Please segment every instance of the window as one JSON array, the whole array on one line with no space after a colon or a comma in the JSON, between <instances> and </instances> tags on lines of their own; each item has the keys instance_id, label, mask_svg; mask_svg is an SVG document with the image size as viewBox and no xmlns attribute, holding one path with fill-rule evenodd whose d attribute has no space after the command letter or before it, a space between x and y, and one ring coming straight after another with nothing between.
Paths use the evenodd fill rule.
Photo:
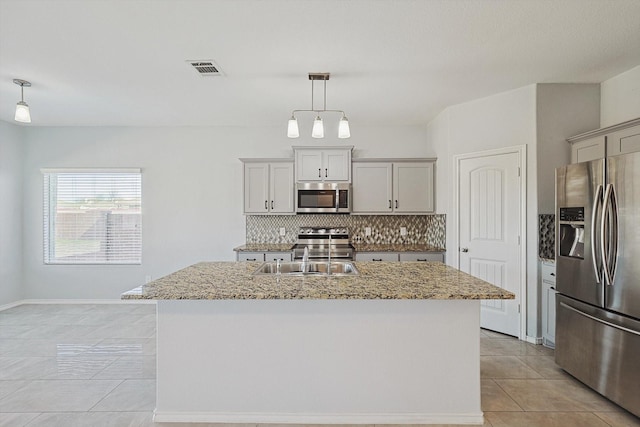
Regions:
<instances>
[{"instance_id":1,"label":"window","mask_svg":"<svg viewBox=\"0 0 640 427\"><path fill-rule=\"evenodd\" d=\"M43 171L44 177L44 264L141 264L141 174L139 169L97 170L88 169L76 170L56 170L48 169Z\"/></svg>"}]
</instances>

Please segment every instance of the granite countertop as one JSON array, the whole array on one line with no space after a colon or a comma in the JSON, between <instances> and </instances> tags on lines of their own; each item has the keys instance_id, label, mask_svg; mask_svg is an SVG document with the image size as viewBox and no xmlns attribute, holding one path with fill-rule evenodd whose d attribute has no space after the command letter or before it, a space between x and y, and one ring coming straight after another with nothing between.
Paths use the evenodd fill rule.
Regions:
<instances>
[{"instance_id":1,"label":"granite countertop","mask_svg":"<svg viewBox=\"0 0 640 427\"><path fill-rule=\"evenodd\" d=\"M242 245L232 249L237 252L283 252L292 251L294 244L290 243L247 243L249 244Z\"/></svg>"},{"instance_id":2,"label":"granite countertop","mask_svg":"<svg viewBox=\"0 0 640 427\"><path fill-rule=\"evenodd\" d=\"M360 276L278 276L274 275L256 276L251 275L262 263L256 262L203 262L188 267L122 294L122 299L191 300L283 299L435 299L439 300L454 299L514 299L514 294L439 262L355 262Z\"/></svg>"},{"instance_id":3,"label":"granite countertop","mask_svg":"<svg viewBox=\"0 0 640 427\"><path fill-rule=\"evenodd\" d=\"M390 244L379 244L357 243L352 243L357 253L358 252L446 252L446 250L444 249L425 244L404 244L400 243Z\"/></svg>"}]
</instances>

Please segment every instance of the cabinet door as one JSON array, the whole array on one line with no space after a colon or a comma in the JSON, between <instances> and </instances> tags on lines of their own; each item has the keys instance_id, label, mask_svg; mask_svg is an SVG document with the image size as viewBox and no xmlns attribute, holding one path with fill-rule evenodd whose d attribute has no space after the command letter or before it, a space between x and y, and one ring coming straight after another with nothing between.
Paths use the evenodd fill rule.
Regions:
<instances>
[{"instance_id":1,"label":"cabinet door","mask_svg":"<svg viewBox=\"0 0 640 427\"><path fill-rule=\"evenodd\" d=\"M556 306L555 300L557 291L554 288L554 284L543 280L542 285L542 312L543 342L546 346L554 347L555 341Z\"/></svg>"},{"instance_id":2,"label":"cabinet door","mask_svg":"<svg viewBox=\"0 0 640 427\"><path fill-rule=\"evenodd\" d=\"M237 255L237 260L240 261L259 261L261 262L265 260L265 254L261 252L238 252Z\"/></svg>"},{"instance_id":3,"label":"cabinet door","mask_svg":"<svg viewBox=\"0 0 640 427\"><path fill-rule=\"evenodd\" d=\"M270 163L270 184L269 193L270 197L269 206L270 212L275 213L294 213L294 180L293 163Z\"/></svg>"},{"instance_id":4,"label":"cabinet door","mask_svg":"<svg viewBox=\"0 0 640 427\"><path fill-rule=\"evenodd\" d=\"M395 213L424 213L433 212L434 208L434 166L433 162L408 162L406 163L394 163L393 189L394 199L393 204Z\"/></svg>"},{"instance_id":5,"label":"cabinet door","mask_svg":"<svg viewBox=\"0 0 640 427\"><path fill-rule=\"evenodd\" d=\"M323 154L321 150L296 150L296 177L297 181L321 181L324 179Z\"/></svg>"},{"instance_id":6,"label":"cabinet door","mask_svg":"<svg viewBox=\"0 0 640 427\"><path fill-rule=\"evenodd\" d=\"M625 129L606 135L606 140L607 156L631 153L640 151L640 126L636 126Z\"/></svg>"},{"instance_id":7,"label":"cabinet door","mask_svg":"<svg viewBox=\"0 0 640 427\"><path fill-rule=\"evenodd\" d=\"M382 252L378 253L370 252L363 252L361 253L356 253L356 261L378 261L397 262L399 259L398 253L388 252Z\"/></svg>"},{"instance_id":8,"label":"cabinet door","mask_svg":"<svg viewBox=\"0 0 640 427\"><path fill-rule=\"evenodd\" d=\"M350 155L350 150L325 150L323 153L323 168L321 171L322 178L327 181L350 181L351 160Z\"/></svg>"},{"instance_id":9,"label":"cabinet door","mask_svg":"<svg viewBox=\"0 0 640 427\"><path fill-rule=\"evenodd\" d=\"M352 192L353 213L387 213L392 212L393 195L392 194L392 163L353 163L353 170L352 175L353 179Z\"/></svg>"},{"instance_id":10,"label":"cabinet door","mask_svg":"<svg viewBox=\"0 0 640 427\"><path fill-rule=\"evenodd\" d=\"M269 252L265 253L265 261L275 261L280 260L285 262L289 262L293 260L293 256L292 252Z\"/></svg>"},{"instance_id":11,"label":"cabinet door","mask_svg":"<svg viewBox=\"0 0 640 427\"><path fill-rule=\"evenodd\" d=\"M571 144L571 163L578 163L605 158L605 137L603 136L596 137Z\"/></svg>"},{"instance_id":12,"label":"cabinet door","mask_svg":"<svg viewBox=\"0 0 640 427\"><path fill-rule=\"evenodd\" d=\"M267 213L269 208L269 197L268 193L269 189L269 163L244 163L244 213Z\"/></svg>"},{"instance_id":13,"label":"cabinet door","mask_svg":"<svg viewBox=\"0 0 640 427\"><path fill-rule=\"evenodd\" d=\"M400 252L399 257L400 261L427 261L444 262L444 255L441 253L431 253L409 252Z\"/></svg>"}]
</instances>

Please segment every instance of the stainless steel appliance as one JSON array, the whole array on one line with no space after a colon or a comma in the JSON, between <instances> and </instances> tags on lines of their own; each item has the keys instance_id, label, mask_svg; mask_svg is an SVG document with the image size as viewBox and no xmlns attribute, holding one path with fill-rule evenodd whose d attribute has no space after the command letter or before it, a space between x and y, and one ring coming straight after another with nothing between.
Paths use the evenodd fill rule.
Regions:
<instances>
[{"instance_id":1,"label":"stainless steel appliance","mask_svg":"<svg viewBox=\"0 0 640 427\"><path fill-rule=\"evenodd\" d=\"M347 213L351 212L351 184L347 183L330 183L325 182L321 183L296 183L296 213Z\"/></svg>"},{"instance_id":2,"label":"stainless steel appliance","mask_svg":"<svg viewBox=\"0 0 640 427\"><path fill-rule=\"evenodd\" d=\"M324 227L301 227L299 230L297 243L293 246L294 258L295 260L303 259L305 248L308 248L308 258L311 260L328 260L330 255L331 260L353 260L354 256L354 247L350 244L348 229L344 227L336 227L332 228Z\"/></svg>"},{"instance_id":3,"label":"stainless steel appliance","mask_svg":"<svg viewBox=\"0 0 640 427\"><path fill-rule=\"evenodd\" d=\"M640 310L640 152L589 162L569 165L556 170L556 285L558 293L556 301L556 363L576 378L636 415L640 416Z\"/></svg>"}]
</instances>

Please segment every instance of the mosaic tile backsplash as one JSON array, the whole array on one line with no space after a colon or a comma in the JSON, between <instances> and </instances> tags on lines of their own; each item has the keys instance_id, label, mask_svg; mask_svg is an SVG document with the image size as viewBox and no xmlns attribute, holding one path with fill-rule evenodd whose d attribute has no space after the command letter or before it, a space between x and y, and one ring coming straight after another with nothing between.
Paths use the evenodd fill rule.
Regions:
<instances>
[{"instance_id":1,"label":"mosaic tile backsplash","mask_svg":"<svg viewBox=\"0 0 640 427\"><path fill-rule=\"evenodd\" d=\"M541 214L539 217L539 257L545 259L555 259L555 214Z\"/></svg>"},{"instance_id":2,"label":"mosaic tile backsplash","mask_svg":"<svg viewBox=\"0 0 640 427\"><path fill-rule=\"evenodd\" d=\"M348 227L352 241L356 243L379 244L424 244L445 249L446 235L446 215L404 215L400 216L384 215L348 215L333 214L329 215L304 215L270 216L246 215L246 243L295 243L297 239L298 228L306 226L333 227L339 226ZM400 236L400 227L407 227L407 236ZM365 236L365 227L371 227L371 236ZM285 228L286 232L285 236L279 236L280 228Z\"/></svg>"}]
</instances>

